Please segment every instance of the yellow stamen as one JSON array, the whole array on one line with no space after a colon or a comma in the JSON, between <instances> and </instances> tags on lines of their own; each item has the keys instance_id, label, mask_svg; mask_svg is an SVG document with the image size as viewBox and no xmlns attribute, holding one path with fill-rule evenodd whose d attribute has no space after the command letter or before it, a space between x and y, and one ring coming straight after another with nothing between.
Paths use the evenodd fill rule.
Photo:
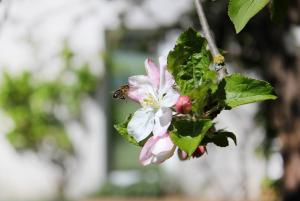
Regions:
<instances>
[{"instance_id":1,"label":"yellow stamen","mask_svg":"<svg viewBox=\"0 0 300 201\"><path fill-rule=\"evenodd\" d=\"M213 59L213 62L216 64L220 64L224 63L225 59L221 54L216 55Z\"/></svg>"},{"instance_id":2,"label":"yellow stamen","mask_svg":"<svg viewBox=\"0 0 300 201\"><path fill-rule=\"evenodd\" d=\"M154 98L153 96L149 94L142 102L142 105L145 106L149 106L155 108L159 108L159 104L158 103Z\"/></svg>"}]
</instances>

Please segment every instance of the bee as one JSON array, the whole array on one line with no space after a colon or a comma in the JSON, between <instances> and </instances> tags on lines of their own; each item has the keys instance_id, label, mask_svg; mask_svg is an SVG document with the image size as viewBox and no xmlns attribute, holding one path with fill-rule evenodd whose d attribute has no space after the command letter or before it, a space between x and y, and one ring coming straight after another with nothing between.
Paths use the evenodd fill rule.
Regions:
<instances>
[{"instance_id":1,"label":"bee","mask_svg":"<svg viewBox=\"0 0 300 201\"><path fill-rule=\"evenodd\" d=\"M113 98L118 99L124 100L126 99L129 88L129 85L127 84L125 85L123 85L113 93Z\"/></svg>"}]
</instances>

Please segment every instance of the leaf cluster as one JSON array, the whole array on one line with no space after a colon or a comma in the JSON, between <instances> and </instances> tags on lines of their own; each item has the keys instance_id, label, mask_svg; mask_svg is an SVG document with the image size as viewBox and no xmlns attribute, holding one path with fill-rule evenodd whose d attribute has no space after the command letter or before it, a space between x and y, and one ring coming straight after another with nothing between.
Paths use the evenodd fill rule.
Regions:
<instances>
[{"instance_id":1,"label":"leaf cluster","mask_svg":"<svg viewBox=\"0 0 300 201\"><path fill-rule=\"evenodd\" d=\"M69 68L63 69L59 78L55 80L46 81L37 79L32 73L26 71L18 75L13 75L8 73L4 73L0 87L0 106L3 112L11 118L14 124L8 132L6 136L10 143L19 151L26 150L32 150L38 153L42 148L43 144L46 142L51 144L54 152L61 151L69 154L73 154L73 149L72 144L67 134L65 127L65 114L69 117L79 116L80 110L80 104L84 97L95 92L98 82L98 78L92 74L87 64L78 68ZM64 79L66 74L72 75L75 81L70 83Z\"/></svg>"}]
</instances>

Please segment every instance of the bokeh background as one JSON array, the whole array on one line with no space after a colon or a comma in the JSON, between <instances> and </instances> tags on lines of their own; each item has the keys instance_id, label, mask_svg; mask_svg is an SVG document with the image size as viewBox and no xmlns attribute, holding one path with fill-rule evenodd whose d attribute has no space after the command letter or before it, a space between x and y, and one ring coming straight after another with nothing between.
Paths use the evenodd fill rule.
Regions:
<instances>
[{"instance_id":1,"label":"bokeh background","mask_svg":"<svg viewBox=\"0 0 300 201\"><path fill-rule=\"evenodd\" d=\"M300 25L299 0L292 1L281 23L273 23L270 19L270 12L266 9L255 17L240 34L236 35L226 12L228 2L221 0L214 1L206 0L204 4L208 19L219 47L224 50L230 72L240 72L255 78L266 79L274 85L279 96L277 101L243 106L237 109L221 112L216 121L217 127L224 128L237 134L238 144L223 149L208 145L208 154L200 158L182 162L175 156L160 166L142 167L138 162L139 148L129 144L119 136L113 128L114 123L121 122L138 107L129 101L112 100L112 92L126 82L129 75L144 74L144 60L149 57L155 60L160 55L166 56L173 46L180 32L190 27L201 30L192 0L8 0L0 0L0 180L0 201L51 201L78 200L83 201L114 200L182 200L225 201L229 200L246 201L275 201L283 199L299 201L300 161L299 151L300 147Z\"/></svg>"}]
</instances>

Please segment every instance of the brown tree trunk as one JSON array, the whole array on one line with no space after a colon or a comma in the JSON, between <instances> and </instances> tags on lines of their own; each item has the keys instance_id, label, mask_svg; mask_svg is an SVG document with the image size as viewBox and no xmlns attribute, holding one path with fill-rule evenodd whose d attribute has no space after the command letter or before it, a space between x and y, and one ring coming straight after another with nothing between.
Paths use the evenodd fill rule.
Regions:
<instances>
[{"instance_id":1,"label":"brown tree trunk","mask_svg":"<svg viewBox=\"0 0 300 201\"><path fill-rule=\"evenodd\" d=\"M209 13L215 13L215 15L209 15L208 19L214 29L215 36L217 40L217 45L222 48L227 49L228 40L238 41L241 48L240 58L245 62L246 66L257 66L265 79L272 83L279 97L277 101L270 101L265 103L265 115L267 119L267 139L273 139L277 137L280 145L283 163L284 174L282 180L282 190L283 200L288 201L300 201L300 46L297 47L295 39L290 37L292 27L300 24L300 0L290 0L287 12L287 16L282 24L273 23L270 19L270 12L266 9L249 22L243 31L237 35L233 34L232 23L228 21L223 21L226 14L226 2L220 2L220 9L216 12L216 7L213 8L207 7Z\"/></svg>"},{"instance_id":2,"label":"brown tree trunk","mask_svg":"<svg viewBox=\"0 0 300 201\"><path fill-rule=\"evenodd\" d=\"M281 152L283 160L283 166L284 172L282 182L283 200L288 201L300 201L300 47L293 38L288 44L285 39L290 32L289 28L300 22L300 0L292 1L288 11L288 17L285 28L284 26L279 34L274 36L272 31L277 31L271 29L269 42L273 44L280 44L280 50L273 50L269 49L268 53L264 55L264 62L267 68L265 75L275 83L279 98L280 99L270 105L268 115L271 124L277 131L281 148ZM289 48L293 51L288 52Z\"/></svg>"},{"instance_id":3,"label":"brown tree trunk","mask_svg":"<svg viewBox=\"0 0 300 201\"><path fill-rule=\"evenodd\" d=\"M267 117L270 122L270 126L277 130L283 161L284 174L282 180L283 199L287 201L300 201L300 61L300 54L296 54L294 58L287 58L277 54L270 54L265 57L265 63L268 67L268 77L274 80L276 84L277 92L279 96L279 100L270 104L269 107Z\"/></svg>"}]
</instances>

